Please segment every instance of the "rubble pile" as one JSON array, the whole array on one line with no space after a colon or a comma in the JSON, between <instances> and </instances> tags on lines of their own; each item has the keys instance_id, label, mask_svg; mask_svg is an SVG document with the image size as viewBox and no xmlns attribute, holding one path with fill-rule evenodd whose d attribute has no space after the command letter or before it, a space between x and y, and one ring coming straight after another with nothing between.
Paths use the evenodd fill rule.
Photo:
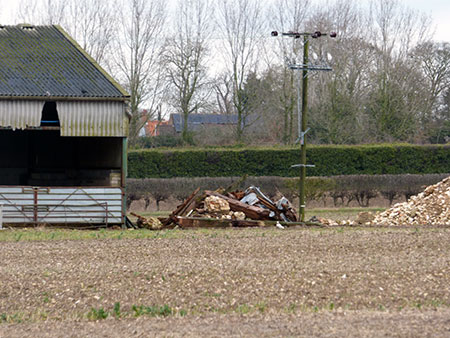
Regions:
<instances>
[{"instance_id":1,"label":"rubble pile","mask_svg":"<svg viewBox=\"0 0 450 338\"><path fill-rule=\"evenodd\" d=\"M134 213L130 213L134 216L137 217L136 224L137 228L143 228L153 230L158 230L162 229L163 226L160 220L154 217L144 217Z\"/></svg>"},{"instance_id":2,"label":"rubble pile","mask_svg":"<svg viewBox=\"0 0 450 338\"><path fill-rule=\"evenodd\" d=\"M173 226L177 225L181 227L207 227L215 225L209 221L222 221L219 226L256 226L265 225L264 221L285 222L297 222L296 212L289 202L284 196L277 201L273 201L268 197L257 187L252 186L244 191L240 191L228 192L224 189L219 189L215 191L210 191L206 190L202 192L198 188L186 200L173 211L169 217L161 220L163 227Z\"/></svg>"},{"instance_id":3,"label":"rubble pile","mask_svg":"<svg viewBox=\"0 0 450 338\"><path fill-rule=\"evenodd\" d=\"M379 214L375 215L374 219L370 221L370 224L377 225L443 225L450 224L450 177L434 185L427 187L423 192L411 197L409 201L402 203L398 203L391 208Z\"/></svg>"},{"instance_id":4,"label":"rubble pile","mask_svg":"<svg viewBox=\"0 0 450 338\"><path fill-rule=\"evenodd\" d=\"M188 214L189 216L193 217L214 218L218 219L241 220L245 220L246 217L244 212L238 211L232 211L228 202L222 198L215 196L207 196L204 200L202 205L198 208L192 210L192 213Z\"/></svg>"},{"instance_id":5,"label":"rubble pile","mask_svg":"<svg viewBox=\"0 0 450 338\"><path fill-rule=\"evenodd\" d=\"M230 192L224 189L213 191L206 190L201 193L199 187L166 218L160 218L144 217L134 214L137 218L137 226L154 230L158 230L162 228L179 226L183 228L194 227L231 227L264 226L271 225L283 228L283 225L297 224L297 213L288 200L284 196L274 202L257 187L252 186L244 191L238 191ZM384 212L375 214L368 212L360 213L355 220L336 221L317 217L311 218L306 224L330 226L365 225L450 225L450 176L439 183L428 187L421 193L412 197L406 202L397 204Z\"/></svg>"}]
</instances>

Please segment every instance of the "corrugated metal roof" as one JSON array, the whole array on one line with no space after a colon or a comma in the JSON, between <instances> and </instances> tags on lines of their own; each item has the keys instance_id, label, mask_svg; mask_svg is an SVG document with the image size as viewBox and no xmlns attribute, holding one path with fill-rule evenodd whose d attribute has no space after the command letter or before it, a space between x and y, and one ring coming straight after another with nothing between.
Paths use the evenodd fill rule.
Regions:
<instances>
[{"instance_id":1,"label":"corrugated metal roof","mask_svg":"<svg viewBox=\"0 0 450 338\"><path fill-rule=\"evenodd\" d=\"M82 98L127 98L128 94L89 56L60 27L56 26L0 26L0 97L45 97L49 96L53 98L61 97Z\"/></svg>"},{"instance_id":2,"label":"corrugated metal roof","mask_svg":"<svg viewBox=\"0 0 450 338\"><path fill-rule=\"evenodd\" d=\"M91 102L87 101L75 102L67 101L67 102L57 102L57 109L60 121L61 131L61 136L86 136L123 137L127 136L129 121L125 111L126 105L122 102L111 101L99 102Z\"/></svg>"}]
</instances>

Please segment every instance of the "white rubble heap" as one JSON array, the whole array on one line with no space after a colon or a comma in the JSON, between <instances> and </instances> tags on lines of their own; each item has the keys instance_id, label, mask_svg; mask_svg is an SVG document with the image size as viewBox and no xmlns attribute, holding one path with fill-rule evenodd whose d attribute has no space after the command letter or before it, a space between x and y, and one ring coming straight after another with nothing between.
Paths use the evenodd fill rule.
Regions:
<instances>
[{"instance_id":1,"label":"white rubble heap","mask_svg":"<svg viewBox=\"0 0 450 338\"><path fill-rule=\"evenodd\" d=\"M215 196L209 196L205 198L204 202L207 213L208 212L207 216L211 218L228 219L244 220L246 218L244 212L235 212L231 211L229 203L225 200L219 197Z\"/></svg>"},{"instance_id":2,"label":"white rubble heap","mask_svg":"<svg viewBox=\"0 0 450 338\"><path fill-rule=\"evenodd\" d=\"M205 204L205 208L210 212L228 213L230 211L230 207L228 202L221 198L214 196L210 196L206 197L204 202Z\"/></svg>"},{"instance_id":3,"label":"white rubble heap","mask_svg":"<svg viewBox=\"0 0 450 338\"><path fill-rule=\"evenodd\" d=\"M318 222L327 226L349 226L368 225L392 226L409 225L413 226L420 225L450 225L450 176L435 185L429 186L421 193L412 197L406 202L396 204L391 208L380 213L374 214L370 212L360 212L355 220L346 220L336 221L329 219L314 217L309 221Z\"/></svg>"},{"instance_id":4,"label":"white rubble heap","mask_svg":"<svg viewBox=\"0 0 450 338\"><path fill-rule=\"evenodd\" d=\"M396 204L391 208L376 215L370 224L375 225L450 225L450 176L435 185L427 187L423 192L411 197L409 201Z\"/></svg>"}]
</instances>

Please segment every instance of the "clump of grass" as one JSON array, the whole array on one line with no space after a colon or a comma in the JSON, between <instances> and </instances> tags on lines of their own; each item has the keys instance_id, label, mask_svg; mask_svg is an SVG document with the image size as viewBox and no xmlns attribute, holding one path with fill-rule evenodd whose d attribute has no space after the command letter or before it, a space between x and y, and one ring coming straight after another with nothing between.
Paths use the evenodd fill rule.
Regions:
<instances>
[{"instance_id":1,"label":"clump of grass","mask_svg":"<svg viewBox=\"0 0 450 338\"><path fill-rule=\"evenodd\" d=\"M8 317L5 313L1 313L3 314L0 314L0 323L6 322L8 318Z\"/></svg>"},{"instance_id":2,"label":"clump of grass","mask_svg":"<svg viewBox=\"0 0 450 338\"><path fill-rule=\"evenodd\" d=\"M295 313L297 308L297 305L295 303L291 303L286 309L287 312L290 313Z\"/></svg>"},{"instance_id":3,"label":"clump of grass","mask_svg":"<svg viewBox=\"0 0 450 338\"><path fill-rule=\"evenodd\" d=\"M175 311L167 305L159 306L139 306L133 305L132 308L133 313L134 311L134 316L137 317L144 315L148 315L153 317L160 316L166 317L175 313Z\"/></svg>"},{"instance_id":4,"label":"clump of grass","mask_svg":"<svg viewBox=\"0 0 450 338\"><path fill-rule=\"evenodd\" d=\"M49 295L47 292L43 292L42 295L44 297L43 300L44 303L49 303L50 300Z\"/></svg>"},{"instance_id":5,"label":"clump of grass","mask_svg":"<svg viewBox=\"0 0 450 338\"><path fill-rule=\"evenodd\" d=\"M109 312L104 310L102 307L98 309L94 308L91 308L90 312L87 315L88 319L93 320L101 320L105 319L109 316Z\"/></svg>"},{"instance_id":6,"label":"clump of grass","mask_svg":"<svg viewBox=\"0 0 450 338\"><path fill-rule=\"evenodd\" d=\"M250 312L251 308L247 304L243 304L239 306L238 306L236 310L236 312L240 313L241 314L246 314Z\"/></svg>"},{"instance_id":7,"label":"clump of grass","mask_svg":"<svg viewBox=\"0 0 450 338\"><path fill-rule=\"evenodd\" d=\"M261 302L256 304L256 308L257 308L259 312L263 313L266 309L267 306L265 302Z\"/></svg>"},{"instance_id":8,"label":"clump of grass","mask_svg":"<svg viewBox=\"0 0 450 338\"><path fill-rule=\"evenodd\" d=\"M116 302L114 305L113 312L115 318L119 318L121 317L120 302Z\"/></svg>"},{"instance_id":9,"label":"clump of grass","mask_svg":"<svg viewBox=\"0 0 450 338\"><path fill-rule=\"evenodd\" d=\"M21 323L24 321L24 317L22 313L16 313L12 315L8 315L5 313L1 313L0 316L0 323Z\"/></svg>"}]
</instances>

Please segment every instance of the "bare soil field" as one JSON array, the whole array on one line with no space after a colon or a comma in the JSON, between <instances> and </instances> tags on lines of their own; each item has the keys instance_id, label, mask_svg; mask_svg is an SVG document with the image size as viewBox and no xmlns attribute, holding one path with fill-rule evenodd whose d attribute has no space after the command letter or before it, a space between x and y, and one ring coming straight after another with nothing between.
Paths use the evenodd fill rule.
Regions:
<instances>
[{"instance_id":1,"label":"bare soil field","mask_svg":"<svg viewBox=\"0 0 450 338\"><path fill-rule=\"evenodd\" d=\"M274 228L207 230L127 231L125 235L116 236L120 231L92 232L94 238L60 239L47 236L12 236L0 242L0 337L57 337L198 336L363 336L448 337L450 333L450 228L400 227L395 228L291 228L282 230Z\"/></svg>"}]
</instances>

